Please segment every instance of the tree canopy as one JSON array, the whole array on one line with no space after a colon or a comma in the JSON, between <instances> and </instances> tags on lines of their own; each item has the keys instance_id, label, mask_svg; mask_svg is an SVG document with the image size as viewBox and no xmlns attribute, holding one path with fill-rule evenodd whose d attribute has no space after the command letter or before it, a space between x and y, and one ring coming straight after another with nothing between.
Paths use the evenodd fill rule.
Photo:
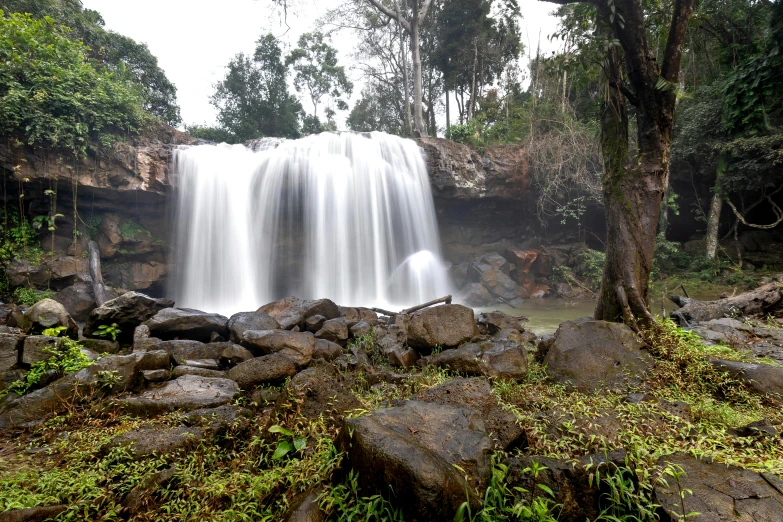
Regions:
<instances>
[{"instance_id":1,"label":"tree canopy","mask_svg":"<svg viewBox=\"0 0 783 522\"><path fill-rule=\"evenodd\" d=\"M59 25L50 16L35 20L30 14L10 13L0 17L0 124L0 133L22 137L27 144L68 148L77 153L84 153L91 140L107 143L117 136L139 129L145 118L142 108L144 97L140 88L131 81L128 73L121 67L112 71L98 66L89 56L89 48L69 37L69 29Z\"/></svg>"}]
</instances>

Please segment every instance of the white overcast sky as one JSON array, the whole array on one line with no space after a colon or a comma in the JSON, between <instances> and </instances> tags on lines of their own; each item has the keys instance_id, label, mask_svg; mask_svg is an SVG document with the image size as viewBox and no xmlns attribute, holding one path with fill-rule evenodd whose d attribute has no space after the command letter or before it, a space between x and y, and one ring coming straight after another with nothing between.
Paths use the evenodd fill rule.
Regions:
<instances>
[{"instance_id":1,"label":"white overcast sky","mask_svg":"<svg viewBox=\"0 0 783 522\"><path fill-rule=\"evenodd\" d=\"M146 43L178 90L177 94L184 122L188 124L215 123L215 110L208 102L215 83L223 77L225 64L238 52L252 52L259 35L271 32L293 46L301 33L314 30L317 19L329 8L341 0L301 0L293 12L289 11L287 21L290 30L284 24L280 13L273 8L271 0L225 0L219 3L196 0L82 0L84 7L98 11L103 16L107 28ZM557 6L535 0L519 0L523 16L521 24L526 52L535 48L540 34L542 51L548 51L556 48L556 43L550 43L547 38L556 27L556 20L547 14ZM354 47L350 33L345 33L334 38L333 43L338 50L342 64L350 66L349 55ZM355 72L351 75L356 85L350 106L360 93L361 78Z\"/></svg>"}]
</instances>

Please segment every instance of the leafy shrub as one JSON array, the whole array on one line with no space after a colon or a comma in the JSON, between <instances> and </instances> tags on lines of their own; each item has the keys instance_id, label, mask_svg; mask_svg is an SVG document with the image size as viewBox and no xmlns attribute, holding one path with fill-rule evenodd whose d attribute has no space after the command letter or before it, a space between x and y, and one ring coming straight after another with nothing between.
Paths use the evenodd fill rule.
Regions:
<instances>
[{"instance_id":1,"label":"leafy shrub","mask_svg":"<svg viewBox=\"0 0 783 522\"><path fill-rule=\"evenodd\" d=\"M138 130L145 119L140 91L126 78L127 72L120 68L114 73L102 68L88 57L88 49L84 44L70 40L67 36L69 29L59 25L50 16L36 21L29 14L13 13L4 16L0 15L0 134L24 136L29 145L43 144L70 149L75 153L85 154L88 140L100 140L107 145L116 139L117 134Z\"/></svg>"},{"instance_id":2,"label":"leafy shrub","mask_svg":"<svg viewBox=\"0 0 783 522\"><path fill-rule=\"evenodd\" d=\"M121 329L119 328L117 323L113 323L110 325L100 325L94 333L96 335L100 337L111 337L112 341L116 341L117 336L121 333Z\"/></svg>"},{"instance_id":3,"label":"leafy shrub","mask_svg":"<svg viewBox=\"0 0 783 522\"><path fill-rule=\"evenodd\" d=\"M49 290L38 290L34 288L29 288L19 287L15 289L14 294L15 301L19 304L31 306L43 299L50 298L55 294Z\"/></svg>"},{"instance_id":4,"label":"leafy shrub","mask_svg":"<svg viewBox=\"0 0 783 522\"><path fill-rule=\"evenodd\" d=\"M151 233L141 225L132 220L124 222L121 228L121 234L123 238L135 238L140 235L145 234L151 237Z\"/></svg>"},{"instance_id":5,"label":"leafy shrub","mask_svg":"<svg viewBox=\"0 0 783 522\"><path fill-rule=\"evenodd\" d=\"M29 371L22 380L15 381L4 393L15 393L23 395L35 389L44 374L52 371L56 372L58 378L68 373L78 371L93 364L81 351L81 347L79 343L70 339L64 338L57 342L56 348L44 348L45 352L50 355L48 359L34 363Z\"/></svg>"}]
</instances>

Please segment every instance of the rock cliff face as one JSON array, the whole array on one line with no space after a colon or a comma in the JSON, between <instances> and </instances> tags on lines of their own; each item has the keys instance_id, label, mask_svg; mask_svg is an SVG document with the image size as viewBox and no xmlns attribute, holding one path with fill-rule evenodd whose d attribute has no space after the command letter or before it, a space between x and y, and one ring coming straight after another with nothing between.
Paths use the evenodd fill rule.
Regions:
<instances>
[{"instance_id":1,"label":"rock cliff face","mask_svg":"<svg viewBox=\"0 0 783 522\"><path fill-rule=\"evenodd\" d=\"M88 280L87 242L92 238L99 246L106 283L114 287L132 290L143 289L153 293L162 293L164 278L167 271L168 202L172 179L171 162L172 152L177 146L198 143L194 138L171 127L161 125L149 128L142 135L78 159L57 151L30 147L12 140L0 141L0 169L5 179L5 207L11 216L19 216L18 202L22 202L24 215L31 222L35 216L59 215L53 235L44 226L39 234L40 245L46 256L33 255L30 259L13 263L6 272L11 286L25 285L47 286L53 290L59 290L77 282ZM51 199L47 194L49 190L56 192L56 205L53 210Z\"/></svg>"},{"instance_id":2,"label":"rock cliff face","mask_svg":"<svg viewBox=\"0 0 783 522\"><path fill-rule=\"evenodd\" d=\"M10 140L0 143L0 168L6 180L6 206L10 215L18 215L18 201L22 201L25 215L30 222L36 216L61 214L53 235L43 226L38 238L42 249L48 255L13 263L7 271L11 286L30 285L60 290L75 283L89 280L87 242L94 238L100 250L104 279L109 286L129 290L142 290L157 297L164 293L166 276L169 271L169 241L170 201L173 178L172 153L178 146L197 144L198 140L169 126L160 125L147 130L140 136L77 160L56 151L30 147ZM536 221L529 209L534 203L524 151L514 147L490 148L480 153L464 145L437 138L423 138L419 142L427 159L445 254L448 260L458 263L474 258L478 254L521 246L536 235ZM56 191L56 207L53 211L47 190Z\"/></svg>"},{"instance_id":3,"label":"rock cliff face","mask_svg":"<svg viewBox=\"0 0 783 522\"><path fill-rule=\"evenodd\" d=\"M479 254L502 250L509 247L532 246L539 231L534 212L536 196L530 182L529 169L524 150L518 147L490 147L481 152L464 145L440 138L423 138L418 141L426 156L445 256L454 263L464 262Z\"/></svg>"}]
</instances>

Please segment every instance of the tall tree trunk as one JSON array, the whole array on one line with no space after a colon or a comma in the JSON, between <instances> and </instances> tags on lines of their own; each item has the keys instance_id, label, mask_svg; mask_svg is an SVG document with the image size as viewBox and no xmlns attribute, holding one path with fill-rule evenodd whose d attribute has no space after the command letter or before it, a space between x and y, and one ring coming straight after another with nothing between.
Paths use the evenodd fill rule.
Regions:
<instances>
[{"instance_id":1,"label":"tall tree trunk","mask_svg":"<svg viewBox=\"0 0 783 522\"><path fill-rule=\"evenodd\" d=\"M717 253L720 216L723 204L723 199L720 194L720 184L722 175L726 168L728 161L724 154L719 154L717 161L716 172L716 176L710 208L707 219L707 230L705 238L706 248L705 256L710 260L715 259Z\"/></svg>"},{"instance_id":2,"label":"tall tree trunk","mask_svg":"<svg viewBox=\"0 0 783 522\"><path fill-rule=\"evenodd\" d=\"M603 185L607 223L607 251L599 301L595 311L595 318L611 321L623 321L632 326L649 324L654 321L647 300L649 275L651 271L660 206L668 182L672 132L676 102L675 85L678 81L683 47L695 0L675 0L663 59L660 67L653 47L648 38L648 24L642 0L612 0L612 2L592 1L620 44L609 48L607 53L605 105L601 123L602 130L601 143L605 166ZM638 156L628 161L628 120L626 100L636 107ZM577 3L582 0L553 0L557 3ZM625 66L621 66L620 46Z\"/></svg>"},{"instance_id":3,"label":"tall tree trunk","mask_svg":"<svg viewBox=\"0 0 783 522\"><path fill-rule=\"evenodd\" d=\"M471 82L471 89L468 110L468 120L473 119L475 115L475 110L477 82L478 51L477 46L477 42L474 37L474 55L472 75Z\"/></svg>"},{"instance_id":4,"label":"tall tree trunk","mask_svg":"<svg viewBox=\"0 0 783 522\"><path fill-rule=\"evenodd\" d=\"M445 98L446 120L446 130L447 134L449 133L450 129L450 110L449 93L448 89L444 89L445 91Z\"/></svg>"},{"instance_id":5,"label":"tall tree trunk","mask_svg":"<svg viewBox=\"0 0 783 522\"><path fill-rule=\"evenodd\" d=\"M707 220L707 230L705 238L706 248L705 254L707 259L714 260L717 254L719 226L720 222L720 216L723 204L723 199L717 191L713 194Z\"/></svg>"},{"instance_id":6,"label":"tall tree trunk","mask_svg":"<svg viewBox=\"0 0 783 522\"><path fill-rule=\"evenodd\" d=\"M414 1L414 14L411 21L411 48L413 60L414 82L414 123L416 132L421 136L427 135L424 126L422 100L422 74L420 48L420 34L418 10L418 2Z\"/></svg>"},{"instance_id":7,"label":"tall tree trunk","mask_svg":"<svg viewBox=\"0 0 783 522\"><path fill-rule=\"evenodd\" d=\"M407 60L404 48L404 36L402 19L397 0L395 0L394 5L397 16L399 44L400 59L402 66L402 74L404 89L404 100L405 122L407 136L413 136L412 127L410 105L410 96L407 66Z\"/></svg>"}]
</instances>

